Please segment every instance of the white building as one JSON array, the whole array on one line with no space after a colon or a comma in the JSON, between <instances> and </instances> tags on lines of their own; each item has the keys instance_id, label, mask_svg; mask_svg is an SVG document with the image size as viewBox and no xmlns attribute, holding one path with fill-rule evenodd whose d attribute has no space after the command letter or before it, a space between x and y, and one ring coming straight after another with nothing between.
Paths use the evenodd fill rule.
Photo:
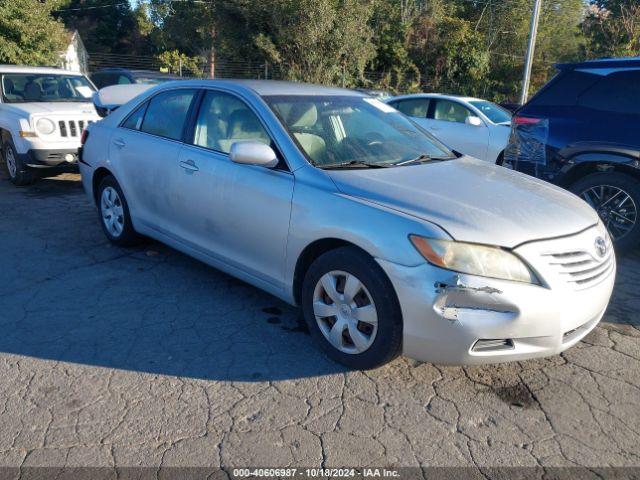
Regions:
<instances>
[{"instance_id":1,"label":"white building","mask_svg":"<svg viewBox=\"0 0 640 480\"><path fill-rule=\"evenodd\" d=\"M66 49L60 53L60 64L63 69L79 72L86 74L88 73L88 64L89 56L82 40L77 30L76 30L68 34L68 45Z\"/></svg>"}]
</instances>

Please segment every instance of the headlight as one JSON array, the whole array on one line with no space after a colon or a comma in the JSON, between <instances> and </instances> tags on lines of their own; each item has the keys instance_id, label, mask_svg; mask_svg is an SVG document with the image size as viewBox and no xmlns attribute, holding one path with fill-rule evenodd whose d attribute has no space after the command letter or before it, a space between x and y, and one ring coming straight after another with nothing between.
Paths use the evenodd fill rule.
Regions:
<instances>
[{"instance_id":1,"label":"headlight","mask_svg":"<svg viewBox=\"0 0 640 480\"><path fill-rule=\"evenodd\" d=\"M441 268L467 274L528 283L541 284L536 276L521 259L509 251L496 247L451 241L426 238L414 235L410 235L411 242L421 255L430 263Z\"/></svg>"},{"instance_id":2,"label":"headlight","mask_svg":"<svg viewBox=\"0 0 640 480\"><path fill-rule=\"evenodd\" d=\"M46 118L40 118L36 123L36 128L38 132L43 134L46 135L52 134L55 130L55 124L50 120Z\"/></svg>"}]
</instances>

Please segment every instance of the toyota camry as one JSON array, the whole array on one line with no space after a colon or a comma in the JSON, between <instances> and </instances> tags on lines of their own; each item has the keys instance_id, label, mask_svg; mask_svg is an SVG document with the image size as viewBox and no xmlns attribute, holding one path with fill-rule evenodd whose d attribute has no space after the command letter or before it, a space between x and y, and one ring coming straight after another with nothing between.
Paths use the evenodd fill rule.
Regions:
<instances>
[{"instance_id":1,"label":"toyota camry","mask_svg":"<svg viewBox=\"0 0 640 480\"><path fill-rule=\"evenodd\" d=\"M597 325L604 313L613 288L616 266L610 238L594 210L579 198L546 182L454 152L392 107L356 91L285 82L198 80L166 83L141 93L86 130L80 164L84 188L97 209L107 239L119 246L133 245L142 235L156 239L299 307L318 344L334 359L352 368L371 369L403 354L418 360L449 364L476 364L520 360L557 354L577 343Z\"/></svg>"}]
</instances>

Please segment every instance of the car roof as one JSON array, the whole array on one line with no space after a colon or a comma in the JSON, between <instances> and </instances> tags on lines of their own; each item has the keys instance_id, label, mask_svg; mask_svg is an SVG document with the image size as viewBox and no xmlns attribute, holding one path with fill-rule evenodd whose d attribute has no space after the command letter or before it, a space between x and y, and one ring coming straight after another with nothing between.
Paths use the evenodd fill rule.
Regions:
<instances>
[{"instance_id":1,"label":"car roof","mask_svg":"<svg viewBox=\"0 0 640 480\"><path fill-rule=\"evenodd\" d=\"M161 72L152 70L136 69L130 69L119 67L106 67L93 72L93 74L102 73L106 73L123 72L129 73L134 76L136 75L153 76L162 77L181 78L177 75L165 72Z\"/></svg>"},{"instance_id":2,"label":"car roof","mask_svg":"<svg viewBox=\"0 0 640 480\"><path fill-rule=\"evenodd\" d=\"M367 95L353 90L333 87L288 81L270 80L225 79L197 79L195 80L180 80L176 82L169 82L162 85L161 89L170 88L179 85L182 87L187 86L201 87L212 86L235 86L251 90L261 96L279 96L312 95L335 96L367 97Z\"/></svg>"},{"instance_id":3,"label":"car roof","mask_svg":"<svg viewBox=\"0 0 640 480\"><path fill-rule=\"evenodd\" d=\"M42 74L53 74L76 75L80 76L84 75L80 72L77 72L65 70L59 68L51 67L35 67L29 66L7 65L0 65L0 73L9 73Z\"/></svg>"},{"instance_id":4,"label":"car roof","mask_svg":"<svg viewBox=\"0 0 640 480\"><path fill-rule=\"evenodd\" d=\"M430 93L419 93L417 94L410 94L392 97L384 101L388 102L398 100L416 98L433 98L452 99L459 100L464 102L477 101L485 101L479 98L460 95L452 94Z\"/></svg>"},{"instance_id":5,"label":"car roof","mask_svg":"<svg viewBox=\"0 0 640 480\"><path fill-rule=\"evenodd\" d=\"M560 70L568 70L589 68L590 69L613 69L636 68L640 68L640 57L623 57L619 58L605 58L581 62L567 63L560 63L555 66Z\"/></svg>"}]
</instances>

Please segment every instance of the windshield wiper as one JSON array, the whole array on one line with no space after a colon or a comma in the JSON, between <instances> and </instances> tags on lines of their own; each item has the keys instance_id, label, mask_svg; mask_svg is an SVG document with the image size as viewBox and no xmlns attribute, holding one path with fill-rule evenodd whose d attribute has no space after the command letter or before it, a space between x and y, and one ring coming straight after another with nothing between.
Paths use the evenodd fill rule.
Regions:
<instances>
[{"instance_id":1,"label":"windshield wiper","mask_svg":"<svg viewBox=\"0 0 640 480\"><path fill-rule=\"evenodd\" d=\"M387 168L395 166L395 164L387 164L381 163L369 162L358 160L353 160L348 162L335 164L321 165L317 165L323 169L335 169L357 167L380 168Z\"/></svg>"},{"instance_id":2,"label":"windshield wiper","mask_svg":"<svg viewBox=\"0 0 640 480\"><path fill-rule=\"evenodd\" d=\"M455 156L434 157L427 154L423 154L411 159L392 164L396 166L402 166L416 164L425 163L433 161L439 161L450 160L456 158Z\"/></svg>"}]
</instances>

